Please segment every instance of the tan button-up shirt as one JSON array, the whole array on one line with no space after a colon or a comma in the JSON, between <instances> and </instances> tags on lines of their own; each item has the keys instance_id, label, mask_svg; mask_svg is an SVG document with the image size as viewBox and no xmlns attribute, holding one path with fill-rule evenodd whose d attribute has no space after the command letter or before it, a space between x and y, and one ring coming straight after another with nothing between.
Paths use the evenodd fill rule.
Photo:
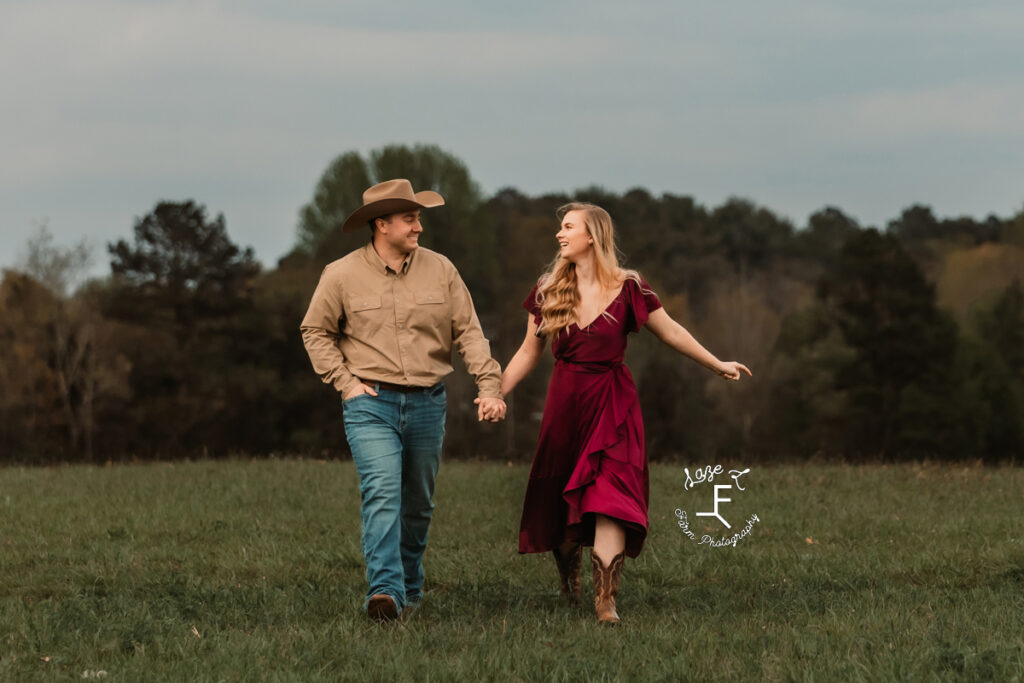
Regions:
<instances>
[{"instance_id":1,"label":"tan button-up shirt","mask_svg":"<svg viewBox=\"0 0 1024 683\"><path fill-rule=\"evenodd\" d=\"M300 329L313 366L324 382L332 385L344 396L362 380L424 387L434 385L453 371L451 360L453 343L477 382L479 397L500 397L500 365L490 356L490 346L481 329L468 290L453 264L445 256L420 246L408 255L397 273L384 262L370 243L325 267Z\"/></svg>"}]
</instances>

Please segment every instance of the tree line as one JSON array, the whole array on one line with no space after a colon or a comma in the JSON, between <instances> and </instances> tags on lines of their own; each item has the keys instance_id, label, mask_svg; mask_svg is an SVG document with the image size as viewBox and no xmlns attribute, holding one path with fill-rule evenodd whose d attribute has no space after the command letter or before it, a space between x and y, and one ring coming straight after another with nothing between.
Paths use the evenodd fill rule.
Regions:
<instances>
[{"instance_id":1,"label":"tree line","mask_svg":"<svg viewBox=\"0 0 1024 683\"><path fill-rule=\"evenodd\" d=\"M0 461L30 463L223 456L272 453L340 457L347 455L338 395L314 376L297 329L323 266L366 242L368 234L341 234L341 220L360 203L362 190L380 180L400 176L445 195L446 206L427 212L421 244L445 253L458 267L471 292L495 357L503 364L513 355L525 332L526 316L520 304L555 252L555 208L571 199L598 203L613 215L627 266L638 269L660 296L667 310L721 358L742 360L754 370L754 380L727 384L641 333L633 338L626 358L639 386L651 460L923 459L1004 461L1018 459L1024 443L1024 210L1009 218L938 218L927 206L913 205L882 229L862 226L836 207L821 209L799 228L768 209L738 198L709 209L688 196L633 190L619 195L593 186L569 195L528 196L510 188L485 197L462 162L437 147L392 145L363 156L350 151L330 163L300 214L295 246L273 269L262 269L251 251L230 241L225 219L195 201L161 202L134 223L130 236L107 246L111 275L75 285L89 260L85 246L58 246L44 229L30 239L25 261L2 272L0 304ZM495 426L475 422L473 382L461 367L449 380L448 457L524 460L532 457L551 364L550 355L510 398L508 420Z\"/></svg>"}]
</instances>

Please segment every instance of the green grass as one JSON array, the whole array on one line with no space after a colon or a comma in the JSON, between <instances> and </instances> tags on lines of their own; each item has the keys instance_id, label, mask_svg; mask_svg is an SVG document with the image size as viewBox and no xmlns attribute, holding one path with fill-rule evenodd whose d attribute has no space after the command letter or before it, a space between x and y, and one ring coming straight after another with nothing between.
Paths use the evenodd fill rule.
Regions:
<instances>
[{"instance_id":1,"label":"green grass","mask_svg":"<svg viewBox=\"0 0 1024 683\"><path fill-rule=\"evenodd\" d=\"M698 508L710 509L710 487L684 492L682 467L652 468L651 531L644 553L626 565L619 601L622 626L599 628L589 608L569 608L557 596L555 565L548 556L519 556L515 551L520 507L527 467L454 462L442 465L428 553L426 603L402 625L377 626L358 611L364 589L359 537L357 479L351 462L262 460L98 467L0 469L0 680L77 680L106 671L105 680L572 680L1021 680L1024 675L1024 544L1022 532L1024 469L951 466L818 466L754 467L723 512L736 517L754 510L762 520L736 548L696 546L676 526L675 507Z\"/></svg>"}]
</instances>

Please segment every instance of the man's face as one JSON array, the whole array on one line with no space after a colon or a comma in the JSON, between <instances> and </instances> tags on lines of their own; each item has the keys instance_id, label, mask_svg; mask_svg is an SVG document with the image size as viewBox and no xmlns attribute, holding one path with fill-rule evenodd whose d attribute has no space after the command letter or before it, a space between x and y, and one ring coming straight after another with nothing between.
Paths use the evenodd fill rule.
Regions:
<instances>
[{"instance_id":1,"label":"man's face","mask_svg":"<svg viewBox=\"0 0 1024 683\"><path fill-rule=\"evenodd\" d=\"M392 214L382 219L377 224L377 229L384 236L386 243L402 254L412 253L418 246L418 238L423 229L420 220L420 209L406 212Z\"/></svg>"}]
</instances>

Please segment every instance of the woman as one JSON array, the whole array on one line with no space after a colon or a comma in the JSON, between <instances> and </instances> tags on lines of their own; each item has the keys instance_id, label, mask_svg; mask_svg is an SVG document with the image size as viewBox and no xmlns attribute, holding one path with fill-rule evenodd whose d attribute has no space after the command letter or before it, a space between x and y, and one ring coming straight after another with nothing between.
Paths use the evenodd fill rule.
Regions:
<instances>
[{"instance_id":1,"label":"woman","mask_svg":"<svg viewBox=\"0 0 1024 683\"><path fill-rule=\"evenodd\" d=\"M721 362L664 312L658 298L636 272L619 268L611 218L600 206L572 202L560 208L559 254L522 305L529 311L525 339L503 373L501 390L504 397L536 366L549 339L556 361L546 400L539 440L524 503L519 542L519 553L553 551L560 574L562 593L575 603L581 598L581 546L591 545L597 621L604 623L619 622L615 604L625 555L636 558L646 537L649 490L642 418L633 377L623 363L627 335L646 325L661 341L727 379L738 380L742 372L751 372L739 362Z\"/></svg>"}]
</instances>

